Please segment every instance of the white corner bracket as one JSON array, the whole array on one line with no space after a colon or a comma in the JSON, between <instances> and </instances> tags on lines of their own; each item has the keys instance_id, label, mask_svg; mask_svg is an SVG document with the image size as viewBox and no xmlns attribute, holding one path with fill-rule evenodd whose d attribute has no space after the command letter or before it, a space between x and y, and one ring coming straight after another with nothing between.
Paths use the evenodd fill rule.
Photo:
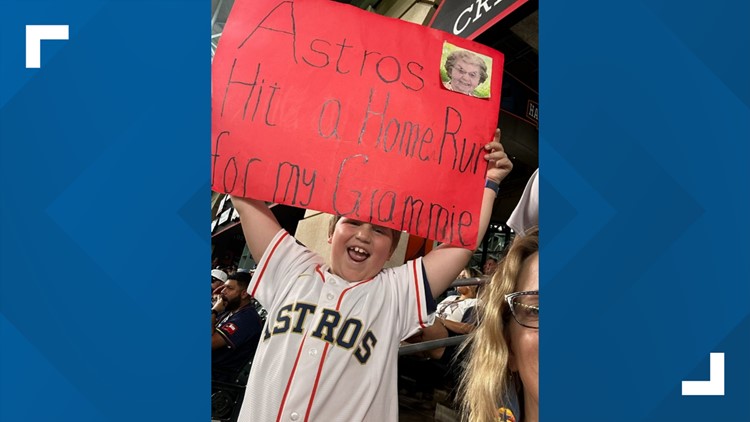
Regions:
<instances>
[{"instance_id":1,"label":"white corner bracket","mask_svg":"<svg viewBox=\"0 0 750 422\"><path fill-rule=\"evenodd\" d=\"M725 360L724 353L710 353L710 373L709 380L705 381L682 381L682 396L724 396L725 392Z\"/></svg>"},{"instance_id":2,"label":"white corner bracket","mask_svg":"<svg viewBox=\"0 0 750 422\"><path fill-rule=\"evenodd\" d=\"M26 68L40 68L41 54L41 40L69 40L69 25L26 25Z\"/></svg>"}]
</instances>

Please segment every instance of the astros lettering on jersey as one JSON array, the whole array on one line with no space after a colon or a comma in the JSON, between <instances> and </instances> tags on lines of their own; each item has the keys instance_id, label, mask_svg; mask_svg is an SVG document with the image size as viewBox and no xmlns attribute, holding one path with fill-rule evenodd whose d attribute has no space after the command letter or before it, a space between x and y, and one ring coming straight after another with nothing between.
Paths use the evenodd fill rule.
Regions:
<instances>
[{"instance_id":1,"label":"astros lettering on jersey","mask_svg":"<svg viewBox=\"0 0 750 422\"><path fill-rule=\"evenodd\" d=\"M350 349L356 344L361 344L353 354L362 364L366 363L371 353L371 348L377 343L377 339L369 329L362 339L362 344L358 343L363 325L362 321L353 318L342 321L341 315L337 310L327 309L322 309L319 321L310 336L323 340L332 345ZM281 307L276 317L276 322L272 329L266 324L263 341L274 335L287 333L293 323L292 333L302 333L308 313L315 314L316 304L295 303Z\"/></svg>"},{"instance_id":2,"label":"astros lettering on jersey","mask_svg":"<svg viewBox=\"0 0 750 422\"><path fill-rule=\"evenodd\" d=\"M396 380L399 341L432 322L435 303L426 286L421 257L396 268L383 269L372 279L351 283L329 272L324 259L296 242L287 232L281 230L269 245L260 261L248 290L268 311L268 317L252 368L239 420L243 422L260 421L395 421L399 418Z\"/></svg>"}]
</instances>

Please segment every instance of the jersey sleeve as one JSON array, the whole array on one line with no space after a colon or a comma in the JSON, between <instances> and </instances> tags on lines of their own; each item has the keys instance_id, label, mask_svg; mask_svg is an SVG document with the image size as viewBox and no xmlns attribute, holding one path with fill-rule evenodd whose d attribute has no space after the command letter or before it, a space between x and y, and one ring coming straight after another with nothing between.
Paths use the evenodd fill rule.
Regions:
<instances>
[{"instance_id":1,"label":"jersey sleeve","mask_svg":"<svg viewBox=\"0 0 750 422\"><path fill-rule=\"evenodd\" d=\"M398 308L398 321L396 326L399 332L400 339L405 339L426 326L433 325L435 305L424 275L422 257L395 268L389 269L392 273L393 280L390 284L394 290L393 294Z\"/></svg>"},{"instance_id":2,"label":"jersey sleeve","mask_svg":"<svg viewBox=\"0 0 750 422\"><path fill-rule=\"evenodd\" d=\"M323 264L324 260L318 255L296 241L289 233L282 229L278 232L265 251L258 264L248 289L249 293L259 301L266 309L270 308L278 292L282 290L285 286L296 281L297 275L310 265Z\"/></svg>"},{"instance_id":3,"label":"jersey sleeve","mask_svg":"<svg viewBox=\"0 0 750 422\"><path fill-rule=\"evenodd\" d=\"M252 314L239 312L217 326L216 330L225 340L228 348L234 348L238 347L261 331L260 319L253 318Z\"/></svg>"},{"instance_id":4,"label":"jersey sleeve","mask_svg":"<svg viewBox=\"0 0 750 422\"><path fill-rule=\"evenodd\" d=\"M518 235L523 235L525 231L531 227L539 224L538 219L539 197L538 176L539 168L532 175L527 183L522 195L516 207L507 221L507 225L513 229Z\"/></svg>"}]
</instances>

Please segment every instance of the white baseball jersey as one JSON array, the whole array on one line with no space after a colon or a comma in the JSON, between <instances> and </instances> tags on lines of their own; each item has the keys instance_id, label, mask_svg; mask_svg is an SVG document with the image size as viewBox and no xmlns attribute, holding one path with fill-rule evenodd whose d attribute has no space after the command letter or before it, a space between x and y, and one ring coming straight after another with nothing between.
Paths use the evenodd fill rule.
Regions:
<instances>
[{"instance_id":1,"label":"white baseball jersey","mask_svg":"<svg viewBox=\"0 0 750 422\"><path fill-rule=\"evenodd\" d=\"M468 309L477 305L477 298L472 298L462 299L458 296L450 296L438 304L436 315L438 317L456 322L462 322L465 314Z\"/></svg>"},{"instance_id":2,"label":"white baseball jersey","mask_svg":"<svg viewBox=\"0 0 750 422\"><path fill-rule=\"evenodd\" d=\"M396 268L383 269L374 279L350 283L330 273L324 259L296 242L287 232L282 230L275 237L260 260L248 290L268 311L268 317L253 364L239 420L243 422L289 421L340 422L367 421L396 421L398 417L397 364L400 341L433 321L433 315L428 313L421 258Z\"/></svg>"}]
</instances>

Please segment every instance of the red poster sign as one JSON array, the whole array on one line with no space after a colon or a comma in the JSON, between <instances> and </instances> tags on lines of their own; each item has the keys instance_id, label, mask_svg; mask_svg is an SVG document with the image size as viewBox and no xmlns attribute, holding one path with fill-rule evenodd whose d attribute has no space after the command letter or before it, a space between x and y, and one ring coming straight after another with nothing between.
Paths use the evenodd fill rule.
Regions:
<instances>
[{"instance_id":1,"label":"red poster sign","mask_svg":"<svg viewBox=\"0 0 750 422\"><path fill-rule=\"evenodd\" d=\"M475 248L486 165L483 147L493 136L499 110L503 56L493 49L442 32L325 0L236 0L213 62L212 91L212 190L343 215L468 248ZM441 69L446 53L458 49L471 50L486 62L486 81L469 96L456 91L463 81ZM471 66L459 61L453 68L472 76Z\"/></svg>"}]
</instances>

